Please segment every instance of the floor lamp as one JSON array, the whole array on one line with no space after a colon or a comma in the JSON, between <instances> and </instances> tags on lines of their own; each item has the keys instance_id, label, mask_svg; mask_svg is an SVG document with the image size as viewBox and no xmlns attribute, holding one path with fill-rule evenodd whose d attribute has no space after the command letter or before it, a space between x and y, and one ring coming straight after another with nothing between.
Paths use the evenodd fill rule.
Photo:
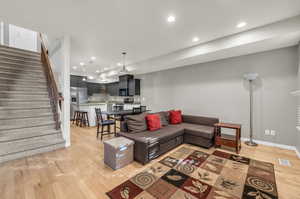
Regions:
<instances>
[{"instance_id":1,"label":"floor lamp","mask_svg":"<svg viewBox=\"0 0 300 199\"><path fill-rule=\"evenodd\" d=\"M249 73L244 75L244 78L249 81L249 89L250 105L250 137L249 141L247 141L244 143L250 146L257 146L257 142L256 144L253 140L253 82L258 76L258 74L256 73Z\"/></svg>"}]
</instances>

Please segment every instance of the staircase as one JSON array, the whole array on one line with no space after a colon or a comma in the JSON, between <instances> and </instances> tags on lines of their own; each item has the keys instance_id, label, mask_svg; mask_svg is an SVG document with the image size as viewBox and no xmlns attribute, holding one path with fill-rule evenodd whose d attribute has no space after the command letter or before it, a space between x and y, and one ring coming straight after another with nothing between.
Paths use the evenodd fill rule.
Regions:
<instances>
[{"instance_id":1,"label":"staircase","mask_svg":"<svg viewBox=\"0 0 300 199\"><path fill-rule=\"evenodd\" d=\"M15 159L53 150L64 147L65 143L61 130L56 128L57 127L52 109L48 92L48 86L42 62L40 53L17 49L0 45L0 163L6 161Z\"/></svg>"}]
</instances>

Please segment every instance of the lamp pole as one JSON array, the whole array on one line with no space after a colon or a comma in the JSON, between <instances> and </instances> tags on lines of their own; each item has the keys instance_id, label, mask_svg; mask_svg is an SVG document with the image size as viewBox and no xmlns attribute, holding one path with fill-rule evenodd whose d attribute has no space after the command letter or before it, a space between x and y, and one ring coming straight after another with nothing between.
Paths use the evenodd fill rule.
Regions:
<instances>
[{"instance_id":1,"label":"lamp pole","mask_svg":"<svg viewBox=\"0 0 300 199\"><path fill-rule=\"evenodd\" d=\"M253 82L257 77L258 75L254 73L248 73L250 74L246 74L245 77L249 82L249 89L250 105L250 129L249 127L250 133L250 139L244 143L250 146L257 146L257 142L256 144L253 140Z\"/></svg>"}]
</instances>

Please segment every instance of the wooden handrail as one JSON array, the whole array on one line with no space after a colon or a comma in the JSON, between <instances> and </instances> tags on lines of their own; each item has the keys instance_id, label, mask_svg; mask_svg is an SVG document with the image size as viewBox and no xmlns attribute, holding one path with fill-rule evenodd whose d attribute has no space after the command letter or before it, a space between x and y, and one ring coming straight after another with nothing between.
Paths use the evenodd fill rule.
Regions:
<instances>
[{"instance_id":1,"label":"wooden handrail","mask_svg":"<svg viewBox=\"0 0 300 199\"><path fill-rule=\"evenodd\" d=\"M63 98L60 94L58 90L54 75L51 66L50 61L48 55L48 51L46 48L43 38L42 34L40 32L41 50L41 59L45 74L47 81L47 87L50 100L50 102L53 114L54 120L56 123L56 129L59 130L60 128L60 121L58 107L59 106L61 110L61 103L64 99Z\"/></svg>"}]
</instances>

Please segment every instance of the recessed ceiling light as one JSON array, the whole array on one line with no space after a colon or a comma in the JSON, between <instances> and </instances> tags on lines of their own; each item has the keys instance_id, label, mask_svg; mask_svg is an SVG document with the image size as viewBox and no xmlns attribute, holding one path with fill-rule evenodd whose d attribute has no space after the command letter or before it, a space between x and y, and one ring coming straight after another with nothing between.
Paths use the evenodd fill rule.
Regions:
<instances>
[{"instance_id":1,"label":"recessed ceiling light","mask_svg":"<svg viewBox=\"0 0 300 199\"><path fill-rule=\"evenodd\" d=\"M247 24L246 22L241 22L237 24L236 27L239 28L245 27Z\"/></svg>"},{"instance_id":2,"label":"recessed ceiling light","mask_svg":"<svg viewBox=\"0 0 300 199\"><path fill-rule=\"evenodd\" d=\"M120 63L117 63L117 66L122 66L122 63L118 62Z\"/></svg>"},{"instance_id":3,"label":"recessed ceiling light","mask_svg":"<svg viewBox=\"0 0 300 199\"><path fill-rule=\"evenodd\" d=\"M80 66L84 66L86 64L84 62L80 62Z\"/></svg>"},{"instance_id":4,"label":"recessed ceiling light","mask_svg":"<svg viewBox=\"0 0 300 199\"><path fill-rule=\"evenodd\" d=\"M198 42L199 40L199 38L198 37L194 37L193 40L193 42Z\"/></svg>"},{"instance_id":5,"label":"recessed ceiling light","mask_svg":"<svg viewBox=\"0 0 300 199\"><path fill-rule=\"evenodd\" d=\"M77 66L75 66L71 67L75 70L77 69Z\"/></svg>"},{"instance_id":6,"label":"recessed ceiling light","mask_svg":"<svg viewBox=\"0 0 300 199\"><path fill-rule=\"evenodd\" d=\"M167 17L167 21L170 23L174 23L176 20L175 16L171 15Z\"/></svg>"},{"instance_id":7,"label":"recessed ceiling light","mask_svg":"<svg viewBox=\"0 0 300 199\"><path fill-rule=\"evenodd\" d=\"M90 59L94 61L95 59L96 61L96 57L94 56L93 55Z\"/></svg>"},{"instance_id":8,"label":"recessed ceiling light","mask_svg":"<svg viewBox=\"0 0 300 199\"><path fill-rule=\"evenodd\" d=\"M100 70L96 70L96 73L100 73Z\"/></svg>"},{"instance_id":9,"label":"recessed ceiling light","mask_svg":"<svg viewBox=\"0 0 300 199\"><path fill-rule=\"evenodd\" d=\"M95 78L92 76L88 76L88 79L92 79L91 80Z\"/></svg>"}]
</instances>

